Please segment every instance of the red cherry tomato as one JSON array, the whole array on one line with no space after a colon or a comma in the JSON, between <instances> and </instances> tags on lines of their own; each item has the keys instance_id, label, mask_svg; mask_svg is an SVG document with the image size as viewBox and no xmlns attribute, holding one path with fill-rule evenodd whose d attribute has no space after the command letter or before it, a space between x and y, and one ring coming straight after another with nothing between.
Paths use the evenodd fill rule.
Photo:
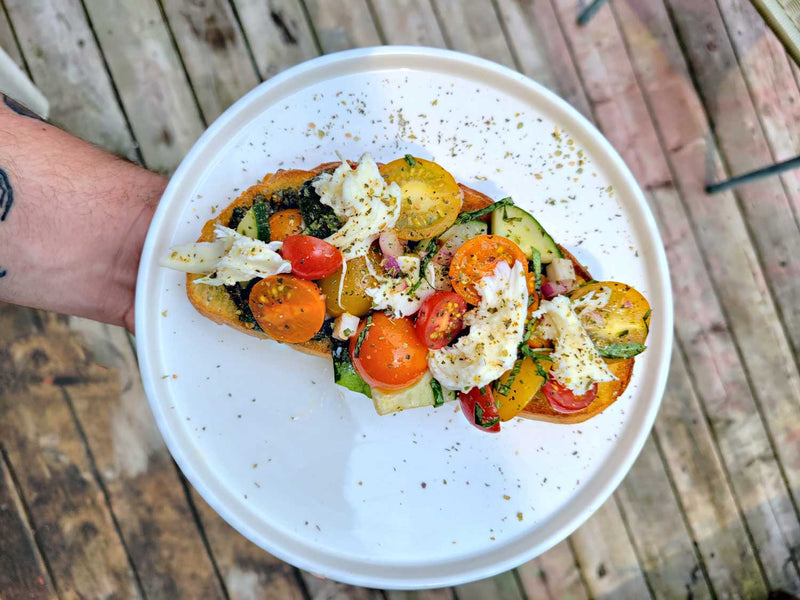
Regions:
<instances>
[{"instance_id":1,"label":"red cherry tomato","mask_svg":"<svg viewBox=\"0 0 800 600\"><path fill-rule=\"evenodd\" d=\"M496 433L500 431L500 422L499 413L494 401L491 385L487 385L481 388L476 387L465 393L459 391L459 398L461 405L462 411L469 422L481 431Z\"/></svg>"},{"instance_id":2,"label":"red cherry tomato","mask_svg":"<svg viewBox=\"0 0 800 600\"><path fill-rule=\"evenodd\" d=\"M315 280L324 278L334 273L342 266L343 258L341 252L332 245L321 239L306 235L290 235L284 240L281 252L284 259L291 263L293 274L304 279L310 279Z\"/></svg>"},{"instance_id":3,"label":"red cherry tomato","mask_svg":"<svg viewBox=\"0 0 800 600\"><path fill-rule=\"evenodd\" d=\"M553 409L558 412L568 414L580 411L589 406L594 400L597 393L598 385L594 384L584 395L577 396L569 389L553 378L551 378L542 385L542 391Z\"/></svg>"},{"instance_id":4,"label":"red cherry tomato","mask_svg":"<svg viewBox=\"0 0 800 600\"><path fill-rule=\"evenodd\" d=\"M439 349L449 344L458 333L464 328L463 321L463 316L467 308L466 301L458 294L451 292L436 292L423 302L417 315L415 327L418 337L428 348Z\"/></svg>"},{"instance_id":5,"label":"red cherry tomato","mask_svg":"<svg viewBox=\"0 0 800 600\"><path fill-rule=\"evenodd\" d=\"M412 322L405 318L391 319L381 312L376 312L362 320L355 335L350 338L350 354L354 367L366 382L379 389L401 389L417 382L427 370L427 350L417 337ZM370 329L361 335L368 324Z\"/></svg>"}]
</instances>

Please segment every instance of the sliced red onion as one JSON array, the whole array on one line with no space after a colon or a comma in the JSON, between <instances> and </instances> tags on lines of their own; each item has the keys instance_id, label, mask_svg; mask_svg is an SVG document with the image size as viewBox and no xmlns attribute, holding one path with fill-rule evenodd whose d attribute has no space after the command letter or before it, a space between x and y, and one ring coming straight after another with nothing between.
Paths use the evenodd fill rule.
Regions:
<instances>
[{"instance_id":1,"label":"sliced red onion","mask_svg":"<svg viewBox=\"0 0 800 600\"><path fill-rule=\"evenodd\" d=\"M396 233L390 230L382 232L379 237L379 243L381 251L386 258L396 258L399 256L403 255L403 246Z\"/></svg>"},{"instance_id":2,"label":"sliced red onion","mask_svg":"<svg viewBox=\"0 0 800 600\"><path fill-rule=\"evenodd\" d=\"M386 255L382 262L382 266L388 275L395 277L399 276L402 272L399 262L395 256Z\"/></svg>"},{"instance_id":3,"label":"sliced red onion","mask_svg":"<svg viewBox=\"0 0 800 600\"><path fill-rule=\"evenodd\" d=\"M572 290L576 281L574 280L568 280L548 281L541 286L541 291L543 296L547 301L558 295L564 294Z\"/></svg>"}]
</instances>

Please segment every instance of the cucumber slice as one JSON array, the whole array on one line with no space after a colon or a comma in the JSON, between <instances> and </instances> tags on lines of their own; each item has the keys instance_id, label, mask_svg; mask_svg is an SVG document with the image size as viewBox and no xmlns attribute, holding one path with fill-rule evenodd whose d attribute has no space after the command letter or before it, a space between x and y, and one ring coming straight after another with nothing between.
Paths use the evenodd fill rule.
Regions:
<instances>
[{"instance_id":1,"label":"cucumber slice","mask_svg":"<svg viewBox=\"0 0 800 600\"><path fill-rule=\"evenodd\" d=\"M542 264L549 264L553 259L564 257L553 239L532 215L516 206L509 206L492 212L491 227L493 234L503 236L519 245L529 259L533 258L532 247L540 253Z\"/></svg>"},{"instance_id":2,"label":"cucumber slice","mask_svg":"<svg viewBox=\"0 0 800 600\"><path fill-rule=\"evenodd\" d=\"M420 381L410 387L394 392L386 392L376 389L372 390L373 394L373 400L376 411L379 415L384 415L399 411L418 407L439 405L456 399L456 395L453 391L442 389L442 395L440 399L435 398L431 383L433 376L427 371Z\"/></svg>"},{"instance_id":3,"label":"cucumber slice","mask_svg":"<svg viewBox=\"0 0 800 600\"><path fill-rule=\"evenodd\" d=\"M485 222L474 220L452 226L441 235L439 239L442 243L450 248L454 251L468 240L481 235L485 235L488 231L488 227Z\"/></svg>"},{"instance_id":4,"label":"cucumber slice","mask_svg":"<svg viewBox=\"0 0 800 600\"><path fill-rule=\"evenodd\" d=\"M265 203L257 203L250 208L241 220L237 228L237 232L243 235L266 242L270 242L269 212Z\"/></svg>"}]
</instances>

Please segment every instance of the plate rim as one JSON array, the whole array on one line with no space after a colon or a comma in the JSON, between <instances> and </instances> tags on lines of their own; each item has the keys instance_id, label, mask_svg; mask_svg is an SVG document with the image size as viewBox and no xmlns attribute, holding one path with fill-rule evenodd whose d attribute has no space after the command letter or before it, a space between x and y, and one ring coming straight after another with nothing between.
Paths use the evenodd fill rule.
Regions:
<instances>
[{"instance_id":1,"label":"plate rim","mask_svg":"<svg viewBox=\"0 0 800 600\"><path fill-rule=\"evenodd\" d=\"M668 375L673 343L673 297L666 253L655 219L642 191L625 162L601 132L573 106L537 82L514 70L488 60L452 50L419 46L380 46L354 49L323 55L298 64L261 83L238 100L213 122L194 144L175 171L160 200L150 225L141 256L136 286L135 323L137 334L137 352L143 384L150 408L165 444L184 474L201 496L220 516L240 533L274 556L301 569L349 584L384 589L424 589L453 586L492 576L516 567L548 550L567 537L590 518L618 487L639 455L652 428L662 401ZM210 487L191 461L176 433L172 432L155 386L155 371L148 350L155 340L150 339L147 307L148 295L144 292L153 271L158 269L154 254L158 230L185 174L210 141L256 98L304 74L338 63L368 59L398 58L403 57L430 57L458 62L516 81L575 121L591 137L629 188L641 213L642 225L652 238L658 269L658 281L663 289L659 298L663 304L663 335L659 350L665 359L658 364L650 404L641 425L619 463L591 500L563 525L544 535L540 542L499 561L484 561L481 568L466 569L446 575L420 578L372 575L319 563L279 546L251 527L226 507L223 498ZM459 557L457 562L474 561L474 556ZM387 566L360 560L359 565ZM376 63L366 65L362 70L376 70ZM491 556L491 550L479 556Z\"/></svg>"}]
</instances>

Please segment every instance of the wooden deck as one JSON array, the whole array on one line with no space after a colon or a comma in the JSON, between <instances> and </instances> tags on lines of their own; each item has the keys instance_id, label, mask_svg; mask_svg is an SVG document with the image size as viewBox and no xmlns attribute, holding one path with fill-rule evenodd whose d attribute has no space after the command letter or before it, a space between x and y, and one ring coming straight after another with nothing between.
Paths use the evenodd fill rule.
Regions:
<instances>
[{"instance_id":1,"label":"wooden deck","mask_svg":"<svg viewBox=\"0 0 800 600\"><path fill-rule=\"evenodd\" d=\"M171 172L209 122L246 91L285 68L322 53L377 44L419 44L455 48L515 68L555 90L599 126L632 168L657 217L671 263L676 301L676 342L669 385L656 426L634 468L614 496L578 531L544 555L508 574L452 589L413 593L360 589L317 578L274 559L237 534L200 499L174 465L156 429L144 397L130 340L123 331L95 323L5 305L0 313L0 598L165 598L421 600L653 598L780 598L779 590L800 596L800 170L711 197L703 193L705 182L800 154L800 72L746 0L613 0L584 28L575 26L576 0L0 0L0 44L28 73L52 103L52 122L96 144L160 172Z\"/></svg>"}]
</instances>

